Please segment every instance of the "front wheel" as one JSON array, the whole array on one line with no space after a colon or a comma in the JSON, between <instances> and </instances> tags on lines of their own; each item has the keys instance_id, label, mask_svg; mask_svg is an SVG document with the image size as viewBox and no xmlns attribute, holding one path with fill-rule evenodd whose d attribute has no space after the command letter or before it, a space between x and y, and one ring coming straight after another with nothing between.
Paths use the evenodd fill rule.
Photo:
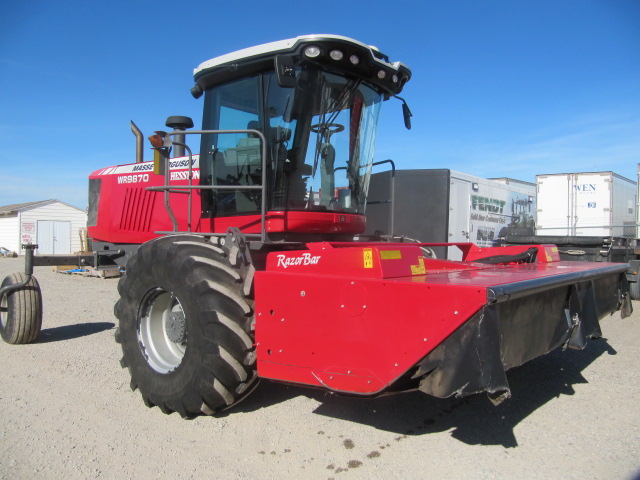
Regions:
<instances>
[{"instance_id":1,"label":"front wheel","mask_svg":"<svg viewBox=\"0 0 640 480\"><path fill-rule=\"evenodd\" d=\"M246 281L240 268L231 264L228 249L197 236L182 235L163 237L143 244L127 263L126 272L117 286L121 297L114 310L120 322L116 339L121 344L123 352L122 366L129 368L132 389L139 389L147 406L159 406L165 414L177 411L183 416L190 417L203 413L208 414L235 404L247 394L257 378L253 337L253 301L243 293Z\"/></svg>"}]
</instances>

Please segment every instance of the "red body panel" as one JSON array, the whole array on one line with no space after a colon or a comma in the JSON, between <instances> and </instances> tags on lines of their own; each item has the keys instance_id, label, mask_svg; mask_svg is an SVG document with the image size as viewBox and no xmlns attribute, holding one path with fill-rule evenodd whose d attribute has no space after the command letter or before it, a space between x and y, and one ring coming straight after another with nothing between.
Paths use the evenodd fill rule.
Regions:
<instances>
[{"instance_id":1,"label":"red body panel","mask_svg":"<svg viewBox=\"0 0 640 480\"><path fill-rule=\"evenodd\" d=\"M89 237L95 240L114 243L143 243L158 236L154 231L169 231L173 229L171 220L164 206L164 195L160 192L146 191L147 187L164 185L164 175L153 174L153 162L142 163L110 167L93 172L88 178L101 181L100 194L97 211L97 224L88 228ZM188 185L188 158L183 158L171 159L171 183L180 186ZM171 194L171 205L173 210L180 213L179 224L180 229L187 230L187 194ZM193 200L195 222L192 221L194 230L201 228L195 213L200 211L200 196L194 192ZM193 168L193 185L199 184L199 169Z\"/></svg>"},{"instance_id":2,"label":"red body panel","mask_svg":"<svg viewBox=\"0 0 640 480\"><path fill-rule=\"evenodd\" d=\"M256 323L256 339L259 376L268 378L324 387L341 392L372 394L382 391L415 365L486 304L488 288L572 272L585 272L593 269L593 265L557 261L555 247L539 245L539 263L514 265L488 265L477 263L424 259L420 247L407 244L347 244L315 243L303 251L269 253L266 270L255 273ZM472 247L465 250L478 258L503 253L504 249ZM521 246L515 253L523 252Z\"/></svg>"},{"instance_id":3,"label":"red body panel","mask_svg":"<svg viewBox=\"0 0 640 480\"><path fill-rule=\"evenodd\" d=\"M173 231L173 225L164 205L164 192L148 191L146 187L156 187L164 185L164 175L153 174L153 162L110 167L91 173L90 180L101 180L100 197L109 200L98 203L97 224L88 227L89 237L95 240L113 243L140 244L159 236L156 232ZM338 233L357 234L365 231L365 216L318 211L272 211L267 213L266 232ZM198 191L194 191L192 197L191 214L191 231L224 233L231 227L236 227L245 233L261 233L260 214L230 217L200 218L201 198ZM170 193L170 204L178 223L178 230L188 231L188 195L181 193ZM188 186L188 157L170 159L171 186ZM197 157L194 157L192 185L198 185L200 176Z\"/></svg>"}]
</instances>

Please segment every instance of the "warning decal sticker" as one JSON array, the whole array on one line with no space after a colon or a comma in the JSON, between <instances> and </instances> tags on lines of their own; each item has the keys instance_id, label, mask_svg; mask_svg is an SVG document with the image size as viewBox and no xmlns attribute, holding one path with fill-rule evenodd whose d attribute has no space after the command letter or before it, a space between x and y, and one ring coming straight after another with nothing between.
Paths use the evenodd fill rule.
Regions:
<instances>
[{"instance_id":1,"label":"warning decal sticker","mask_svg":"<svg viewBox=\"0 0 640 480\"><path fill-rule=\"evenodd\" d=\"M369 269L373 268L373 250L370 248L364 248L363 251L363 257L364 267L365 269Z\"/></svg>"}]
</instances>

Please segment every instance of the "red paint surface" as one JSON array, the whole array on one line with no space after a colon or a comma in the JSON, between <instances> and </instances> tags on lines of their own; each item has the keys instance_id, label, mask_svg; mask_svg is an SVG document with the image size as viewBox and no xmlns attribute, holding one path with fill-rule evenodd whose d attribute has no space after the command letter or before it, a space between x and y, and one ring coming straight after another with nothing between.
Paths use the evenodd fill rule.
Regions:
<instances>
[{"instance_id":1,"label":"red paint surface","mask_svg":"<svg viewBox=\"0 0 640 480\"><path fill-rule=\"evenodd\" d=\"M151 161L138 164L102 169L91 174L89 179L101 179L101 199L109 199L99 202L97 225L88 227L89 237L95 240L113 243L143 243L159 236L156 232L173 231L173 225L164 205L164 193L146 190L147 187L156 187L164 185L164 175L153 174ZM266 230L271 233L286 232L359 234L365 231L365 217L360 215L342 214L327 211L268 211L267 215ZM191 218L191 231L225 233L230 227L236 227L245 233L261 233L261 214L228 217L200 218L201 200L198 190L192 193ZM178 221L178 231L188 231L188 195L181 193L170 193L170 205ZM171 173L185 178L171 180L171 186L188 186L186 178L188 171L187 167L182 169L172 169ZM199 169L193 169L195 177L191 185L199 185ZM125 169L137 168L141 169L135 172L117 173ZM172 158L172 162L181 160Z\"/></svg>"},{"instance_id":2,"label":"red paint surface","mask_svg":"<svg viewBox=\"0 0 640 480\"><path fill-rule=\"evenodd\" d=\"M417 274L422 256L420 247L403 244L346 244L317 243L308 245L308 251L276 252L269 254L266 270L255 274L256 338L259 377L268 378L324 387L344 392L370 394L382 391L412 367L487 303L487 287L594 269L592 265L572 262L542 262L531 264L493 266L475 263L423 259L424 273Z\"/></svg>"}]
</instances>

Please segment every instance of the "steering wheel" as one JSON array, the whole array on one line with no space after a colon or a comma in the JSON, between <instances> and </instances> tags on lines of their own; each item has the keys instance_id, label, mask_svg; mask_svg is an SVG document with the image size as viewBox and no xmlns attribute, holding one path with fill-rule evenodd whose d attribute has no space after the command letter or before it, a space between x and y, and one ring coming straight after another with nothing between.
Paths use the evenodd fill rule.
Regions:
<instances>
[{"instance_id":1,"label":"steering wheel","mask_svg":"<svg viewBox=\"0 0 640 480\"><path fill-rule=\"evenodd\" d=\"M314 133L320 133L325 137L326 135L327 141L335 133L340 132L344 130L344 126L340 124L330 123L324 123L320 124L311 125L310 130Z\"/></svg>"}]
</instances>

